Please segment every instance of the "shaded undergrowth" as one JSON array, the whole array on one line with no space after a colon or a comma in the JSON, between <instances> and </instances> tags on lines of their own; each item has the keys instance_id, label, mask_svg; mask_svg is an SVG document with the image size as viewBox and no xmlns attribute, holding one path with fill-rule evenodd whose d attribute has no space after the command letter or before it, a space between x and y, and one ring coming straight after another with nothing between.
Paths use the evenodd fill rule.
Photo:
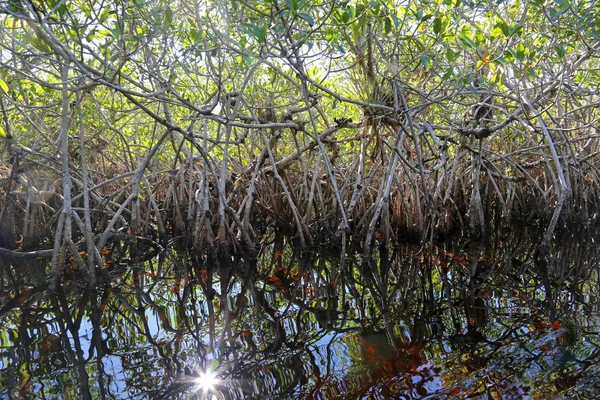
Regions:
<instances>
[{"instance_id":1,"label":"shaded undergrowth","mask_svg":"<svg viewBox=\"0 0 600 400\"><path fill-rule=\"evenodd\" d=\"M569 174L570 190L559 210L555 180L544 162L531 164L526 171L523 165L519 166L521 177L496 176L497 165L469 147L454 146L455 155L444 161L444 169L425 175L389 159L394 152L380 160L368 160L365 144L362 154L348 167L338 166L334 171L335 186L318 161L309 169L299 157L311 157L298 151L294 164L282 158L276 175L265 153L246 169L236 164L233 171L217 177L195 162L182 162L179 167L160 171L154 166L141 165L137 171L116 174L108 179L88 179L88 188L83 190L81 173L73 169L69 205L76 216L68 239L57 235L62 232L64 202L62 181L39 155L33 156L17 148L3 174L0 228L0 248L5 259L36 258L75 259L80 268L89 268L77 252L93 250L92 265L99 269L106 244L117 239L133 254L172 247L227 254L246 252L257 255L264 237L283 235L292 238L300 248L333 247L362 248L365 259L376 249L409 240L425 241L458 235L484 241L496 231L508 231L523 226L539 230L546 242L556 230L566 231L595 225L600 195L593 166L573 159ZM510 164L504 156L495 161ZM83 220L84 213L89 213L89 223Z\"/></svg>"}]
</instances>

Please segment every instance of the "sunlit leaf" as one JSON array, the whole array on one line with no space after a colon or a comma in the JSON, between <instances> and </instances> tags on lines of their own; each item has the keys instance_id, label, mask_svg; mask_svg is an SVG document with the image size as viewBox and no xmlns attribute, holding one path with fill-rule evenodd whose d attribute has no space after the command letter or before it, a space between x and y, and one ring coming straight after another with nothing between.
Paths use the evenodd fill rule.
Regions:
<instances>
[{"instance_id":1,"label":"sunlit leaf","mask_svg":"<svg viewBox=\"0 0 600 400\"><path fill-rule=\"evenodd\" d=\"M101 12L99 17L99 21L100 23L104 23L112 12L110 7L105 7Z\"/></svg>"},{"instance_id":2,"label":"sunlit leaf","mask_svg":"<svg viewBox=\"0 0 600 400\"><path fill-rule=\"evenodd\" d=\"M336 36L334 31L330 27L326 33L326 40L331 43L334 40L335 36Z\"/></svg>"},{"instance_id":3,"label":"sunlit leaf","mask_svg":"<svg viewBox=\"0 0 600 400\"><path fill-rule=\"evenodd\" d=\"M6 93L10 92L9 91L9 87L6 82L2 79L0 77L0 88Z\"/></svg>"},{"instance_id":4,"label":"sunlit leaf","mask_svg":"<svg viewBox=\"0 0 600 400\"><path fill-rule=\"evenodd\" d=\"M525 59L525 54L526 50L525 46L521 43L519 43L516 48L515 54L515 58L516 58L521 61Z\"/></svg>"}]
</instances>

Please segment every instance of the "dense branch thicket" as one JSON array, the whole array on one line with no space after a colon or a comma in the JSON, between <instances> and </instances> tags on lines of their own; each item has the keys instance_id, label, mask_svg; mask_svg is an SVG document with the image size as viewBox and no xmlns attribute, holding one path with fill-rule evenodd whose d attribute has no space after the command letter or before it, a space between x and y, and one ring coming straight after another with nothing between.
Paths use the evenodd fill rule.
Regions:
<instances>
[{"instance_id":1,"label":"dense branch thicket","mask_svg":"<svg viewBox=\"0 0 600 400\"><path fill-rule=\"evenodd\" d=\"M263 235L292 235L304 248L335 239L342 248L358 244L367 258L376 242L384 246L407 235L423 238L459 229L478 238L519 221L542 223L546 245L559 224L593 222L600 194L598 168L599 6L587 1L459 1L332 1L305 0L235 1L115 1L110 4L96 0L52 1L1 2L0 59L0 113L2 142L0 246L6 259L49 257L56 277L68 257L93 281L108 242L128 236L138 249L174 245L257 253Z\"/></svg>"}]
</instances>

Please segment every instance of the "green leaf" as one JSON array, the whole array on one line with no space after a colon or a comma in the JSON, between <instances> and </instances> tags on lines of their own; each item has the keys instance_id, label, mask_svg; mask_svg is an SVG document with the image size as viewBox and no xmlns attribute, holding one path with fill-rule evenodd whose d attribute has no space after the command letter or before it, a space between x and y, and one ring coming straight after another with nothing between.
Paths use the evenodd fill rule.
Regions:
<instances>
[{"instance_id":1,"label":"green leaf","mask_svg":"<svg viewBox=\"0 0 600 400\"><path fill-rule=\"evenodd\" d=\"M461 38L462 42L468 46L469 47L473 48L477 48L477 45L467 36L462 36Z\"/></svg>"},{"instance_id":2,"label":"green leaf","mask_svg":"<svg viewBox=\"0 0 600 400\"><path fill-rule=\"evenodd\" d=\"M525 57L526 48L525 47L522 43L519 43L517 46L515 56L518 60L522 61Z\"/></svg>"},{"instance_id":3,"label":"green leaf","mask_svg":"<svg viewBox=\"0 0 600 400\"><path fill-rule=\"evenodd\" d=\"M531 4L533 8L537 10L541 9L544 5L545 0L534 0L529 4Z\"/></svg>"},{"instance_id":4,"label":"green leaf","mask_svg":"<svg viewBox=\"0 0 600 400\"><path fill-rule=\"evenodd\" d=\"M0 78L0 88L6 93L10 92L9 91L9 87L4 80Z\"/></svg>"},{"instance_id":5,"label":"green leaf","mask_svg":"<svg viewBox=\"0 0 600 400\"><path fill-rule=\"evenodd\" d=\"M81 9L84 13L87 18L89 18L91 15L91 7L89 5L83 4L79 7L81 7Z\"/></svg>"},{"instance_id":6,"label":"green leaf","mask_svg":"<svg viewBox=\"0 0 600 400\"><path fill-rule=\"evenodd\" d=\"M509 36L518 35L516 36L521 36L521 35L523 31L522 26L518 26L510 28L509 32Z\"/></svg>"},{"instance_id":7,"label":"green leaf","mask_svg":"<svg viewBox=\"0 0 600 400\"><path fill-rule=\"evenodd\" d=\"M169 28L171 26L173 19L173 14L172 10L168 5L165 11L164 19L163 23L165 28Z\"/></svg>"},{"instance_id":8,"label":"green leaf","mask_svg":"<svg viewBox=\"0 0 600 400\"><path fill-rule=\"evenodd\" d=\"M392 21L390 17L389 17L385 19L384 26L384 32L387 36L391 31L392 27Z\"/></svg>"},{"instance_id":9,"label":"green leaf","mask_svg":"<svg viewBox=\"0 0 600 400\"><path fill-rule=\"evenodd\" d=\"M490 39L493 41L500 36L503 36L503 33L501 28L497 24L491 32L490 35Z\"/></svg>"},{"instance_id":10,"label":"green leaf","mask_svg":"<svg viewBox=\"0 0 600 400\"><path fill-rule=\"evenodd\" d=\"M356 22L352 24L351 23L352 37L355 43L358 43L361 37L362 31L362 24L360 23L360 19Z\"/></svg>"},{"instance_id":11,"label":"green leaf","mask_svg":"<svg viewBox=\"0 0 600 400\"><path fill-rule=\"evenodd\" d=\"M502 33L507 37L510 35L508 24L505 22L501 22L497 25L501 28Z\"/></svg>"},{"instance_id":12,"label":"green leaf","mask_svg":"<svg viewBox=\"0 0 600 400\"><path fill-rule=\"evenodd\" d=\"M111 8L109 7L105 7L100 14L99 19L99 21L101 24L105 22L108 18L111 13Z\"/></svg>"},{"instance_id":13,"label":"green leaf","mask_svg":"<svg viewBox=\"0 0 600 400\"><path fill-rule=\"evenodd\" d=\"M295 0L286 0L285 2L288 8L293 11L298 11L299 7L298 2Z\"/></svg>"},{"instance_id":14,"label":"green leaf","mask_svg":"<svg viewBox=\"0 0 600 400\"><path fill-rule=\"evenodd\" d=\"M535 60L536 55L537 55L536 51L532 50L531 49L528 55L528 59L531 60Z\"/></svg>"},{"instance_id":15,"label":"green leaf","mask_svg":"<svg viewBox=\"0 0 600 400\"><path fill-rule=\"evenodd\" d=\"M110 31L115 38L119 38L120 37L122 33L119 25L118 22L115 22L114 24L114 28L112 29L110 29Z\"/></svg>"},{"instance_id":16,"label":"green leaf","mask_svg":"<svg viewBox=\"0 0 600 400\"><path fill-rule=\"evenodd\" d=\"M354 19L356 16L356 9L354 7L350 6L348 9L350 19Z\"/></svg>"},{"instance_id":17,"label":"green leaf","mask_svg":"<svg viewBox=\"0 0 600 400\"><path fill-rule=\"evenodd\" d=\"M263 25L259 30L258 35L258 40L260 44L265 43L266 39L267 31L267 25Z\"/></svg>"},{"instance_id":18,"label":"green leaf","mask_svg":"<svg viewBox=\"0 0 600 400\"><path fill-rule=\"evenodd\" d=\"M465 37L466 36L470 36L471 32L469 26L470 25L464 24L460 31L461 36Z\"/></svg>"},{"instance_id":19,"label":"green leaf","mask_svg":"<svg viewBox=\"0 0 600 400\"><path fill-rule=\"evenodd\" d=\"M67 8L64 3L63 5L62 5L58 8L58 12L61 17L64 17L67 12Z\"/></svg>"},{"instance_id":20,"label":"green leaf","mask_svg":"<svg viewBox=\"0 0 600 400\"><path fill-rule=\"evenodd\" d=\"M248 23L243 25L244 31L245 31L253 36L258 40L260 39L261 32L261 28L258 27L258 26L250 24L249 25Z\"/></svg>"},{"instance_id":21,"label":"green leaf","mask_svg":"<svg viewBox=\"0 0 600 400\"><path fill-rule=\"evenodd\" d=\"M442 29L442 23L441 18L437 17L434 19L433 26L433 30L436 35L440 33Z\"/></svg>"},{"instance_id":22,"label":"green leaf","mask_svg":"<svg viewBox=\"0 0 600 400\"><path fill-rule=\"evenodd\" d=\"M97 32L96 28L94 28L87 34L86 39L86 40L90 42L93 41Z\"/></svg>"},{"instance_id":23,"label":"green leaf","mask_svg":"<svg viewBox=\"0 0 600 400\"><path fill-rule=\"evenodd\" d=\"M336 36L335 33L332 28L329 28L326 33L326 39L329 43L333 42Z\"/></svg>"},{"instance_id":24,"label":"green leaf","mask_svg":"<svg viewBox=\"0 0 600 400\"><path fill-rule=\"evenodd\" d=\"M308 14L304 13L297 13L298 17L304 20L311 26L315 25L314 24L314 20L313 17Z\"/></svg>"},{"instance_id":25,"label":"green leaf","mask_svg":"<svg viewBox=\"0 0 600 400\"><path fill-rule=\"evenodd\" d=\"M447 48L446 53L446 57L447 61L452 62L453 62L458 58L458 54L460 53L455 53L451 48Z\"/></svg>"},{"instance_id":26,"label":"green leaf","mask_svg":"<svg viewBox=\"0 0 600 400\"><path fill-rule=\"evenodd\" d=\"M343 23L347 23L350 19L350 15L348 11L347 11L342 14L341 19Z\"/></svg>"},{"instance_id":27,"label":"green leaf","mask_svg":"<svg viewBox=\"0 0 600 400\"><path fill-rule=\"evenodd\" d=\"M428 68L431 66L432 62L431 58L425 55L422 55L420 58L421 64L426 67Z\"/></svg>"},{"instance_id":28,"label":"green leaf","mask_svg":"<svg viewBox=\"0 0 600 400\"><path fill-rule=\"evenodd\" d=\"M3 127L0 126L0 139L6 139L7 137L7 135Z\"/></svg>"},{"instance_id":29,"label":"green leaf","mask_svg":"<svg viewBox=\"0 0 600 400\"><path fill-rule=\"evenodd\" d=\"M34 37L26 33L25 36L25 40L31 44L34 48L42 52L48 53L51 52L51 49L45 41L38 36Z\"/></svg>"}]
</instances>

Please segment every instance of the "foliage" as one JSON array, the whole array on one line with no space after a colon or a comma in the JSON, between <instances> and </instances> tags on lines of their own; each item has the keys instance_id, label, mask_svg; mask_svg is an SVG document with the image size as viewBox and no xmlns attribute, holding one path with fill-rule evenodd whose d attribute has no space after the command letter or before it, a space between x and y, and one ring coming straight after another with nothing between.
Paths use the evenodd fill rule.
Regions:
<instances>
[{"instance_id":1,"label":"foliage","mask_svg":"<svg viewBox=\"0 0 600 400\"><path fill-rule=\"evenodd\" d=\"M57 252L85 240L90 258L75 260L91 272L103 263L98 252L113 233L127 231L132 238L156 236L164 244L167 236L188 231L187 245L197 246L229 243L256 253L256 245L268 228L288 231L304 246L314 245L320 237L363 242L367 255L374 240L386 243L402 231L426 235L460 226L481 237L499 224L535 219L548 225L544 240L547 244L559 221L588 221L598 205L597 140L599 5L581 0L482 1L440 0L399 1L235 0L213 2L152 0L104 2L92 0L2 2L0 77L1 137L15 138L4 144L7 164L15 172L6 175L2 185L15 198L3 202L3 215L14 214L14 221L2 223L2 246L15 249L20 235L30 248L59 234L65 238L55 242L53 273L62 259ZM29 210L23 203L42 204L30 193L62 192L55 203ZM27 193L11 183L19 174L28 179ZM51 223L52 232L35 231L39 221ZM101 242L94 251L93 235Z\"/></svg>"}]
</instances>

